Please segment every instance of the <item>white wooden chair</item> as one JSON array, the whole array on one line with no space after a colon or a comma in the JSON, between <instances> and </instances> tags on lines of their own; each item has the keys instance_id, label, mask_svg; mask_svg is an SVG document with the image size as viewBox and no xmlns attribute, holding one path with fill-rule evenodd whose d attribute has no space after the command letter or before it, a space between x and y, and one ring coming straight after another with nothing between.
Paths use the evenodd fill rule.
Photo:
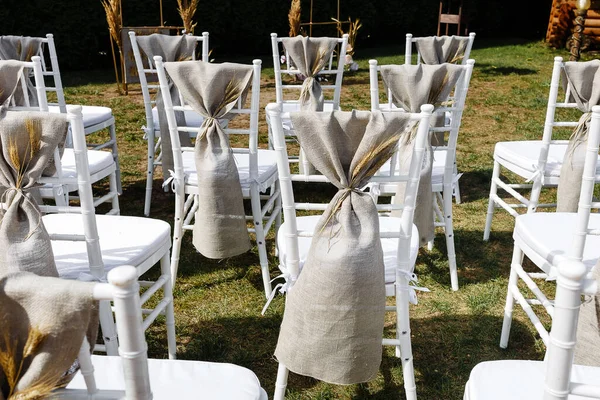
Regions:
<instances>
[{"instance_id":1,"label":"white wooden chair","mask_svg":"<svg viewBox=\"0 0 600 400\"><path fill-rule=\"evenodd\" d=\"M517 400L583 400L600 399L600 368L573 364L573 359L582 288L591 285L585 280L589 268L580 261L563 259L558 265L558 276L552 328L548 340L548 348L545 361L511 360L479 362L473 369L465 388L464 400L502 400L506 399ZM574 243L580 241L574 236Z\"/></svg>"},{"instance_id":2,"label":"white wooden chair","mask_svg":"<svg viewBox=\"0 0 600 400\"><path fill-rule=\"evenodd\" d=\"M148 315L144 321L144 331L160 315L165 315L166 319L169 358L176 358L175 328L170 263L170 225L164 221L146 218L109 215L95 215L88 159L88 154L95 150L87 150L80 106L69 106L67 115L70 123L73 140L73 156L75 163L75 175L65 174L39 178L40 183L54 186L61 185L76 186L79 193L80 202L79 206L65 205L41 205L40 209L47 214L42 217L42 221L52 240L52 248L59 276L66 279L104 280L107 271L124 264L132 265L136 267L138 277L150 270L155 264L160 263L160 277L155 281L140 281L140 285L146 288L142 296L142 304L146 303L157 291L162 290L162 296L153 309L144 309L144 313ZM109 306L101 309L102 327L106 345L97 349L105 349L109 355L116 355L117 344ZM58 171L65 170L56 150L54 159Z\"/></svg>"},{"instance_id":3,"label":"white wooden chair","mask_svg":"<svg viewBox=\"0 0 600 400\"><path fill-rule=\"evenodd\" d=\"M109 192L99 197L94 199L94 208L106 202L110 202L111 207L107 214L119 215L118 188L116 174L116 165L110 153L98 150L89 150L88 159L91 183L95 183L108 178L109 182ZM25 104L15 105L15 98L11 99L11 110L15 111L24 110L36 110L48 112L49 108L42 64L42 58L34 55L31 62L21 62L24 67L34 70L34 83L38 104L34 107L27 96L23 98ZM78 197L68 195L78 190L77 184L60 183L62 184L47 185L40 187L40 193L43 198L54 198L58 205L66 206L70 199ZM77 176L74 149L66 147L63 152L61 162L57 172L57 177L74 180ZM27 93L26 82L29 77L22 75L19 84L23 93Z\"/></svg>"},{"instance_id":4,"label":"white wooden chair","mask_svg":"<svg viewBox=\"0 0 600 400\"><path fill-rule=\"evenodd\" d=\"M416 64L421 64L422 60L418 50L417 51L416 59L413 60L413 45L418 38L413 36L411 33L406 34L405 55L405 64L412 64L415 60ZM465 52L461 62L462 65L466 64L467 60L469 59L472 48L474 41L476 35L475 32L470 32L468 38L468 43L465 49Z\"/></svg>"},{"instance_id":5,"label":"white wooden chair","mask_svg":"<svg viewBox=\"0 0 600 400\"><path fill-rule=\"evenodd\" d=\"M434 147L434 157L432 173L432 189L435 194L433 217L435 221L435 226L443 228L445 233L452 290L458 290L458 280L454 240L452 202L452 196L457 193L459 175L456 174L456 150L461 121L470 82L475 61L471 59L465 62L462 74L448 100L448 104L437 108L435 113L450 117L445 119L445 127L431 127L430 131L433 135L437 132L448 133L447 145ZM392 96L388 89L386 103L380 104L379 79L379 68L376 60L369 60L370 76L371 110L393 111L396 107L392 102ZM393 187L388 188L384 185L379 187L382 194L393 195L395 190ZM381 170L387 173L392 165L397 163L397 158L392 158ZM433 242L428 243L429 250L433 247Z\"/></svg>"},{"instance_id":6,"label":"white wooden chair","mask_svg":"<svg viewBox=\"0 0 600 400\"><path fill-rule=\"evenodd\" d=\"M396 306L386 307L386 311L396 312L396 337L392 339L383 339L383 345L396 346L396 355L402 359L405 391L408 399L416 399L416 390L413 364L409 312L409 304L412 289L408 284L416 279L413 273L418 247L418 232L412 221L420 172L431 114L433 107L428 104L421 108L423 112L410 115L413 120L420 120L409 175L397 175L394 170L387 176L379 176L372 178L372 182L390 183L407 182L405 203L400 206L382 204L376 207L381 211L389 211L400 208L404 210L402 218L394 218L381 215L379 219L381 240L384 254L386 291L386 296L395 296ZM304 182L325 183L329 182L324 175L291 174L288 157L282 114L277 104L273 103L267 106L273 137L273 145L277 155L277 163L282 194L284 221L277 236L279 267L286 282L279 285L280 291L286 292L296 280L308 255L314 230L321 215L297 216L297 210L312 211L324 211L328 204L318 203L295 203L292 181ZM284 399L287 385L288 369L280 362L278 372L274 399Z\"/></svg>"},{"instance_id":7,"label":"white wooden chair","mask_svg":"<svg viewBox=\"0 0 600 400\"><path fill-rule=\"evenodd\" d=\"M557 278L557 269L564 260L581 263L589 275L600 257L600 213L591 213L591 208L600 208L600 203L593 202L594 182L599 178L597 170L598 152L598 144L600 140L600 106L594 106L588 138L582 185L577 213L556 212L552 213L530 213L517 216L513 234L514 245L500 346L505 349L508 344L514 303L515 299L519 303L539 333L544 343L548 346L551 341L549 334L531 306L542 306L535 309L544 309L553 320L558 312L556 302L549 299L535 283L534 279L552 280ZM542 272L528 273L523 269L523 256L527 256ZM519 286L520 278L535 298L526 299ZM585 284L581 291L586 294L593 294L596 289Z\"/></svg>"},{"instance_id":8,"label":"white wooden chair","mask_svg":"<svg viewBox=\"0 0 600 400\"><path fill-rule=\"evenodd\" d=\"M274 70L276 89L276 103L279 104L283 113L287 113L299 110L299 105L298 98L302 85L297 83L284 83L283 76L286 75L295 77L300 74L299 70L293 67L293 62L283 47L281 38L278 38L277 33L271 33L271 41ZM346 50L348 42L348 36L346 33L343 37L338 39L339 46L339 54L332 53L325 68L318 73L319 76L330 75L335 76L334 84L321 85L322 89L330 91L333 90L333 94L332 98L326 99L324 105L324 111L332 111L340 109L341 88L342 84L345 61ZM293 93L293 99L286 98L288 93ZM337 58L336 64L334 66L334 58Z\"/></svg>"},{"instance_id":9,"label":"white wooden chair","mask_svg":"<svg viewBox=\"0 0 600 400\"><path fill-rule=\"evenodd\" d=\"M154 172L157 166L161 166L162 151L160 135L160 127L157 107L155 107L156 99L153 99L159 86L158 83L153 84L148 82L154 82L157 80L156 75L156 68L154 64L154 60L149 57L143 57L138 45L135 32L129 32L130 39L134 56L143 97L146 120L146 125L142 127L148 147L147 155L148 159L146 187L144 209L144 215L149 216L150 212L152 191ZM209 32L203 32L201 36L195 36L196 40L201 43L201 61L209 62ZM198 127L203 123L203 118L199 114L192 110L184 111L186 123L190 126ZM196 53L192 59L196 59Z\"/></svg>"},{"instance_id":10,"label":"white wooden chair","mask_svg":"<svg viewBox=\"0 0 600 400\"><path fill-rule=\"evenodd\" d=\"M281 217L281 202L275 151L258 149L258 119L260 96L260 82L261 60L253 60L254 69L251 88L249 93L250 103L249 109L240 100L230 113L249 116L249 123L242 128L225 128L226 133L248 135L248 148L233 148L243 196L250 199L252 212L246 219L252 221L253 225L248 231L255 234L257 243L265 294L268 298L271 293L271 286L265 237L274 223L277 230ZM178 131L183 131L196 135L199 131L200 127L177 127L174 110L190 110L189 106L173 106L168 91L168 80L161 57L154 58L163 97L170 133L174 162L173 189L176 195L175 208L175 221L173 237L173 250L171 263L173 271L172 279L175 281L179 261L182 237L186 231L193 229L193 220L197 207L197 198L198 192L196 167L194 160L194 149L181 147ZM181 104L185 104L182 98Z\"/></svg>"},{"instance_id":11,"label":"white wooden chair","mask_svg":"<svg viewBox=\"0 0 600 400\"><path fill-rule=\"evenodd\" d=\"M494 165L492 175L488 207L483 239L488 240L490 235L493 216L496 208L502 208L515 218L519 215L516 209L526 209L526 213L533 213L539 208L555 207L556 203L544 204L539 203L540 194L543 187L557 187L563 160L569 140L556 140L557 132L565 131L569 132L573 127L577 126L580 112L575 110L578 104L569 100L570 87L565 82L566 90L562 90L561 85L564 73L564 64L561 57L555 57L542 140L532 141L513 141L496 143L494 150ZM501 178L502 169L506 169L522 179L525 183L508 183ZM503 190L512 197L515 201L510 202L500 197L498 193L499 188ZM524 190L530 190L529 198L520 192Z\"/></svg>"},{"instance_id":12,"label":"white wooden chair","mask_svg":"<svg viewBox=\"0 0 600 400\"><path fill-rule=\"evenodd\" d=\"M65 388L56 389L46 398L55 399L113 399L142 400L174 398L187 399L197 398L208 399L266 400L267 396L254 373L246 368L231 364L210 362L155 359L149 359L147 355L147 345L144 335L136 267L120 265L108 274L108 283L98 283L93 286L91 297L95 300L114 303L115 314L119 330L119 356L108 356L90 355L89 345L85 336L78 356L79 368L72 380ZM36 277L56 287L55 278L45 277ZM68 286L62 291L54 290L64 296L69 296ZM11 294L27 296L12 289Z\"/></svg>"}]
</instances>

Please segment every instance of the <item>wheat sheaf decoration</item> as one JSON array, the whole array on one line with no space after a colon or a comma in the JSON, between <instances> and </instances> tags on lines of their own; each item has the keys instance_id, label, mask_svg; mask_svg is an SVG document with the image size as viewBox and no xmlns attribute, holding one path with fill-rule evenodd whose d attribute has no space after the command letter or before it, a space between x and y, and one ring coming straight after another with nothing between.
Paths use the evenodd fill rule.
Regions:
<instances>
[{"instance_id":1,"label":"wheat sheaf decoration","mask_svg":"<svg viewBox=\"0 0 600 400\"><path fill-rule=\"evenodd\" d=\"M177 0L178 8L177 6L178 11L183 23L185 33L192 35L194 34L194 29L198 23L193 23L193 18L197 10L199 0Z\"/></svg>"},{"instance_id":2,"label":"wheat sheaf decoration","mask_svg":"<svg viewBox=\"0 0 600 400\"><path fill-rule=\"evenodd\" d=\"M14 137L9 138L8 150L10 161L17 172L15 183L15 189L21 189L25 174L29 169L30 164L32 160L39 151L41 147L42 128L40 120L33 120L29 119L25 121L25 128L28 138L27 146L23 149L19 144L16 138Z\"/></svg>"},{"instance_id":3,"label":"wheat sheaf decoration","mask_svg":"<svg viewBox=\"0 0 600 400\"><path fill-rule=\"evenodd\" d=\"M123 57L121 32L122 26L121 0L102 0L101 2L106 14L106 18L111 39L111 48L118 90L120 95L122 92L116 58L114 48L112 44L112 40L117 45L119 53L119 60L121 67L121 77L124 73Z\"/></svg>"},{"instance_id":4,"label":"wheat sheaf decoration","mask_svg":"<svg viewBox=\"0 0 600 400\"><path fill-rule=\"evenodd\" d=\"M292 0L290 9L288 14L289 26L290 26L289 37L293 37L297 36L301 34L301 28L300 24L301 18L301 0Z\"/></svg>"},{"instance_id":5,"label":"wheat sheaf decoration","mask_svg":"<svg viewBox=\"0 0 600 400\"><path fill-rule=\"evenodd\" d=\"M0 367L4 376L6 385L1 388L3 397L8 400L34 400L46 398L52 391L62 386L60 383L63 373L49 368L45 370L37 379L25 388L17 389L18 383L27 370L26 368L30 363L34 356L37 355L41 347L48 336L43 330L35 327L30 327L28 332L27 339L21 349L20 344L11 334L10 328L5 320L2 326L2 336L0 339Z\"/></svg>"}]
</instances>

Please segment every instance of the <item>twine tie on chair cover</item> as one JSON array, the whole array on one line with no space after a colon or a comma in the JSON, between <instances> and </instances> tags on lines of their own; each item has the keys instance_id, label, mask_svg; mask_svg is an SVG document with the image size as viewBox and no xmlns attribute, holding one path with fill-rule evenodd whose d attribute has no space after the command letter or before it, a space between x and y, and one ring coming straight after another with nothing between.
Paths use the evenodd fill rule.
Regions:
<instances>
[{"instance_id":1,"label":"twine tie on chair cover","mask_svg":"<svg viewBox=\"0 0 600 400\"><path fill-rule=\"evenodd\" d=\"M41 53L41 49L43 45L43 38L33 37L5 35L7 36L0 36L0 60L13 60L30 62L32 57ZM34 106L38 106L37 94L34 86L30 79L26 79L27 93L30 105ZM33 77L33 72L31 69L27 69L24 73L29 78ZM16 104L21 105L23 92L19 90L19 95Z\"/></svg>"},{"instance_id":2,"label":"twine tie on chair cover","mask_svg":"<svg viewBox=\"0 0 600 400\"><path fill-rule=\"evenodd\" d=\"M571 87L571 95L577 104L577 108L584 113L570 138L561 168L557 196L557 212L577 212L584 165L587 137L592 107L600 103L600 59L587 62L565 62L564 67L564 74Z\"/></svg>"},{"instance_id":3,"label":"twine tie on chair cover","mask_svg":"<svg viewBox=\"0 0 600 400\"><path fill-rule=\"evenodd\" d=\"M54 174L54 165L47 165L52 157L57 146L66 136L68 125L65 115L36 112L7 112L5 117L0 120L0 188L3 192L2 200L6 200L6 208L0 215L0 275L16 271L28 271L39 275L58 276L55 264L49 235L40 221L41 213L34 198L30 192L36 185L37 180L44 174Z\"/></svg>"},{"instance_id":4,"label":"twine tie on chair cover","mask_svg":"<svg viewBox=\"0 0 600 400\"><path fill-rule=\"evenodd\" d=\"M241 254L251 248L246 224L242 192L238 173L228 136L218 121L229 113L240 99L243 104L250 86L253 72L252 66L232 63L212 64L196 61L164 63L165 69L187 103L197 112L205 118L195 144L195 160L198 183L198 208L196 212L193 236L193 244L199 252L209 258L220 259Z\"/></svg>"},{"instance_id":5,"label":"twine tie on chair cover","mask_svg":"<svg viewBox=\"0 0 600 400\"><path fill-rule=\"evenodd\" d=\"M424 64L433 65L447 63L456 63L460 64L462 61L469 41L469 37L458 37L453 35L453 36L437 36L417 38L415 40L415 44L418 51Z\"/></svg>"},{"instance_id":6,"label":"twine tie on chair cover","mask_svg":"<svg viewBox=\"0 0 600 400\"><path fill-rule=\"evenodd\" d=\"M309 253L295 284L288 291L285 310L275 355L280 362L293 372L313 377L330 383L349 384L368 381L376 375L380 364L385 306L385 286L383 254L379 231L379 218L376 206L369 193L359 191L397 149L398 141L412 126L407 115L402 113L386 114L379 112L349 111L292 113L291 117L300 143L309 161L339 189L316 225Z\"/></svg>"},{"instance_id":7,"label":"twine tie on chair cover","mask_svg":"<svg viewBox=\"0 0 600 400\"><path fill-rule=\"evenodd\" d=\"M164 62L173 62L177 61L192 60L197 42L195 38L189 35L173 36L158 34L152 34L145 36L137 36L136 39L140 48L151 61L154 56L161 56ZM156 96L156 106L158 114L162 151L162 168L164 181L168 178L164 171L173 170L173 160L170 136L162 96L159 89ZM178 91L175 85L169 81L169 90L172 104L176 106L181 105ZM188 132L179 132L180 144L185 147L191 147L192 145ZM183 111L175 111L176 120L179 127L186 125L185 115Z\"/></svg>"},{"instance_id":8,"label":"twine tie on chair cover","mask_svg":"<svg viewBox=\"0 0 600 400\"><path fill-rule=\"evenodd\" d=\"M451 64L431 65L419 64L421 65L387 65L381 66L381 75L385 87L391 91L393 105L409 112L418 112L422 104L433 104L436 109L447 100L452 90L460 78L462 70L460 66ZM433 197L431 177L433 165L433 150L431 146L431 135L426 149L417 196L417 204L414 217L414 222L418 229L420 237L420 244L424 245L433 239L435 227L433 217ZM414 145L413 135L408 135L401 141L400 147L408 157L399 157L399 163L400 173L406 173L410 165L412 151L411 150ZM395 199L396 204L403 204L405 185L399 184ZM393 211L391 216L400 216L402 211Z\"/></svg>"},{"instance_id":9,"label":"twine tie on chair cover","mask_svg":"<svg viewBox=\"0 0 600 400\"><path fill-rule=\"evenodd\" d=\"M3 356L0 367L0 399L13 398L43 398L54 388L68 383L76 370L73 366L83 342L87 330L95 324L94 315L93 284L48 277L42 277L26 272L15 272L0 276L0 352Z\"/></svg>"},{"instance_id":10,"label":"twine tie on chair cover","mask_svg":"<svg viewBox=\"0 0 600 400\"><path fill-rule=\"evenodd\" d=\"M338 41L336 38L314 38L299 36L289 38L282 38L282 43L291 61L305 78L303 82L299 99L301 110L323 111L324 99L321 86L316 78L319 72L324 69ZM343 60L338 60L338 62L343 62Z\"/></svg>"}]
</instances>

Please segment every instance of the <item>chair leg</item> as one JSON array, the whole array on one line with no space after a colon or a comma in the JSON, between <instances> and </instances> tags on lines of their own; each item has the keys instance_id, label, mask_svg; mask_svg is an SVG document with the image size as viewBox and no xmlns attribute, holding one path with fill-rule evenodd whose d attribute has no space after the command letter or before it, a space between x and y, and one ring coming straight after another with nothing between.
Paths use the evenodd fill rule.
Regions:
<instances>
[{"instance_id":1,"label":"chair leg","mask_svg":"<svg viewBox=\"0 0 600 400\"><path fill-rule=\"evenodd\" d=\"M175 216L173 232L173 241L171 255L171 272L170 272L172 284L175 285L180 257L182 239L183 235L183 224L185 216L184 214L185 200L185 194L176 193L175 200Z\"/></svg>"},{"instance_id":2,"label":"chair leg","mask_svg":"<svg viewBox=\"0 0 600 400\"><path fill-rule=\"evenodd\" d=\"M112 198L111 203L112 208L110 212L111 215L120 215L120 209L118 193L118 181L117 177L116 172L112 172L109 177L109 184L110 192L114 194Z\"/></svg>"},{"instance_id":3,"label":"chair leg","mask_svg":"<svg viewBox=\"0 0 600 400\"><path fill-rule=\"evenodd\" d=\"M459 180L456 180L455 184L454 185L454 196L456 204L461 204L461 197L460 193ZM458 174L458 172L455 163L454 174L456 177Z\"/></svg>"},{"instance_id":4,"label":"chair leg","mask_svg":"<svg viewBox=\"0 0 600 400\"><path fill-rule=\"evenodd\" d=\"M277 376L275 387L275 392L273 398L275 400L285 400L285 394L286 390L289 371L284 364L280 363L279 362Z\"/></svg>"},{"instance_id":5,"label":"chair leg","mask_svg":"<svg viewBox=\"0 0 600 400\"><path fill-rule=\"evenodd\" d=\"M495 202L494 198L497 194L497 186L496 181L499 177L500 170L500 166L498 162L494 160L494 164L490 189L490 191L486 221L483 238L484 242L485 241L489 240L491 230L491 226L494 212L495 208Z\"/></svg>"},{"instance_id":6,"label":"chair leg","mask_svg":"<svg viewBox=\"0 0 600 400\"><path fill-rule=\"evenodd\" d=\"M146 187L144 209L144 214L147 218L150 214L151 201L153 184L154 166L154 155L155 157L154 148L155 144L153 138L155 137L152 135L148 135L147 143L148 145L148 150L147 157L148 155L147 176Z\"/></svg>"},{"instance_id":7,"label":"chair leg","mask_svg":"<svg viewBox=\"0 0 600 400\"><path fill-rule=\"evenodd\" d=\"M171 274L170 259L169 252L166 252L163 256L160 263L161 267L161 275L168 277L168 278L163 286L164 300L168 302L165 308L166 325L167 333L168 349L169 359L176 359L176 338L173 297L172 288L172 282L170 278Z\"/></svg>"},{"instance_id":8,"label":"chair leg","mask_svg":"<svg viewBox=\"0 0 600 400\"><path fill-rule=\"evenodd\" d=\"M529 204L527 209L527 213L532 213L536 212L537 208L537 206L539 203L539 198L541 194L542 184L542 180L538 178L533 183L530 195Z\"/></svg>"},{"instance_id":9,"label":"chair leg","mask_svg":"<svg viewBox=\"0 0 600 400\"><path fill-rule=\"evenodd\" d=\"M270 275L266 245L265 234L263 225L262 210L260 198L260 192L256 184L253 184L250 190L251 198L251 203L253 218L253 223L255 231L257 245L258 249L264 288L266 298L270 298L272 287L271 289Z\"/></svg>"},{"instance_id":10,"label":"chair leg","mask_svg":"<svg viewBox=\"0 0 600 400\"><path fill-rule=\"evenodd\" d=\"M459 288L458 282L457 267L455 249L453 226L452 197L452 185L444 185L444 192L442 196L442 202L444 221L444 231L446 239L447 250L450 274L451 285L452 291L457 291Z\"/></svg>"},{"instance_id":11,"label":"chair leg","mask_svg":"<svg viewBox=\"0 0 600 400\"><path fill-rule=\"evenodd\" d=\"M106 348L106 352L108 356L118 356L118 341L116 328L111 308L110 301L99 301L99 317L102 334L103 338Z\"/></svg>"},{"instance_id":12,"label":"chair leg","mask_svg":"<svg viewBox=\"0 0 600 400\"><path fill-rule=\"evenodd\" d=\"M512 257L510 277L508 284L503 323L500 342L500 348L506 348L508 344L512 320L512 316L514 307L514 297L512 293L513 288L517 289L518 277L517 269L512 266L522 265L523 254L520 248L515 244Z\"/></svg>"},{"instance_id":13,"label":"chair leg","mask_svg":"<svg viewBox=\"0 0 600 400\"><path fill-rule=\"evenodd\" d=\"M112 152L113 158L115 162L116 167L116 171L117 189L120 196L122 193L121 172L118 154L118 150L115 124L113 124L109 127L111 140L113 143L112 148Z\"/></svg>"},{"instance_id":14,"label":"chair leg","mask_svg":"<svg viewBox=\"0 0 600 400\"><path fill-rule=\"evenodd\" d=\"M405 277L397 277L396 294L396 334L401 346L396 346L396 356L401 358L405 392L407 400L417 400L413 360L409 311L408 283Z\"/></svg>"}]
</instances>

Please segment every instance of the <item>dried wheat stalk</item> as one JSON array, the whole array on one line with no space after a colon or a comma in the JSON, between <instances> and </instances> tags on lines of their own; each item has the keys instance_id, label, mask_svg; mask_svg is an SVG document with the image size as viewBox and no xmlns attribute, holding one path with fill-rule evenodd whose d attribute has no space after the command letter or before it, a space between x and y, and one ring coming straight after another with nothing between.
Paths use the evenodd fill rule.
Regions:
<instances>
[{"instance_id":1,"label":"dried wheat stalk","mask_svg":"<svg viewBox=\"0 0 600 400\"><path fill-rule=\"evenodd\" d=\"M102 0L101 2L105 12L111 38L117 45L119 52L119 59L121 67L121 76L124 72L123 61L122 42L120 33L122 28L121 7L121 0ZM111 42L111 48L118 90L120 95L122 92L118 70L116 58L113 46Z\"/></svg>"},{"instance_id":2,"label":"dried wheat stalk","mask_svg":"<svg viewBox=\"0 0 600 400\"><path fill-rule=\"evenodd\" d=\"M290 27L289 36L294 37L300 35L301 4L301 0L292 0L290 10L288 14L289 25Z\"/></svg>"},{"instance_id":3,"label":"dried wheat stalk","mask_svg":"<svg viewBox=\"0 0 600 400\"><path fill-rule=\"evenodd\" d=\"M197 10L199 0L177 0L178 6L178 11L180 16L181 16L184 27L185 33L193 35L194 29L197 24L193 22L193 18Z\"/></svg>"}]
</instances>

